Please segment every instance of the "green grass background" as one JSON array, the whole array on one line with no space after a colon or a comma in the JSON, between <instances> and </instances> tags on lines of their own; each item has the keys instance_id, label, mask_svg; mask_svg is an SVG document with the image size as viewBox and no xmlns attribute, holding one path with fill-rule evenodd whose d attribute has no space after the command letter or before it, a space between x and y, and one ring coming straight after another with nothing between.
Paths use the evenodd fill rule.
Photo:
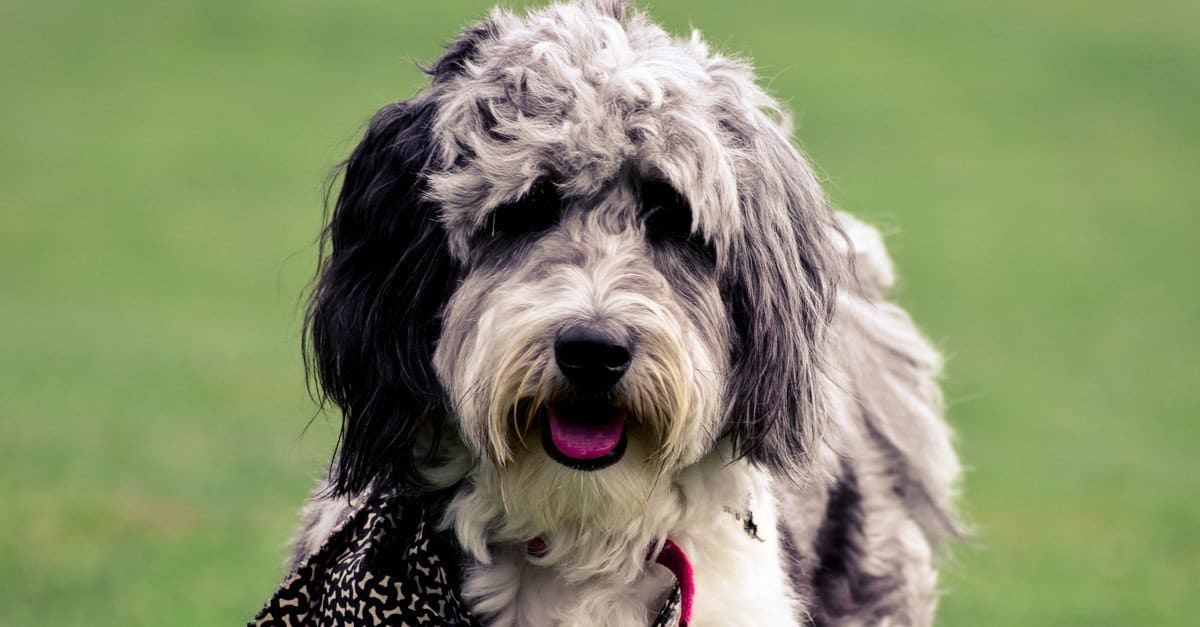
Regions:
<instances>
[{"instance_id":1,"label":"green grass background","mask_svg":"<svg viewBox=\"0 0 1200 627\"><path fill-rule=\"evenodd\" d=\"M85 2L0 0L0 625L236 624L252 615L276 583L296 510L328 456L336 429L320 418L304 433L314 408L305 395L299 356L298 297L313 268L323 181L377 107L412 94L423 82L411 60L430 61L459 26L481 14L487 2L245 0ZM821 168L839 205L884 226L903 274L899 297L950 357L947 393L967 464L965 508L980 531L945 570L941 625L1195 625L1200 608L1200 430L1198 192L1200 174L1200 4L1184 1L835 2L658 0L652 11L678 33L697 25L719 49L753 56L772 88L797 114L800 140Z\"/></svg>"}]
</instances>

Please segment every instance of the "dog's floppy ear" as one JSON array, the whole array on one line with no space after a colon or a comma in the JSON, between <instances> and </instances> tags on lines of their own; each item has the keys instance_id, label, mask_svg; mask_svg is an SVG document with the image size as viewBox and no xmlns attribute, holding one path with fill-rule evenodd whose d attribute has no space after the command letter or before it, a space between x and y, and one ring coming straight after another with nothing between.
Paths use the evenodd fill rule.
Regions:
<instances>
[{"instance_id":1,"label":"dog's floppy ear","mask_svg":"<svg viewBox=\"0 0 1200 627\"><path fill-rule=\"evenodd\" d=\"M338 493L360 492L373 482L393 488L417 483L412 440L424 424L435 428L445 415L442 393L430 361L440 327L439 316L455 280L455 269L435 206L425 200L422 171L430 160L430 129L434 109L431 102L417 100L389 105L374 115L364 137L344 164L343 179L322 243L322 264L306 315L306 363L321 388L322 399L336 403L343 415L339 444L330 475L330 486Z\"/></svg>"},{"instance_id":2,"label":"dog's floppy ear","mask_svg":"<svg viewBox=\"0 0 1200 627\"><path fill-rule=\"evenodd\" d=\"M837 232L820 185L804 158L790 143L783 125L763 119L749 141L759 158L753 180L740 191L743 226L732 243L729 268L723 288L736 332L728 423L736 452L786 477L797 479L809 468L809 458L821 434L826 411L822 390L824 362L823 335L832 312L837 268L830 235Z\"/></svg>"}]
</instances>

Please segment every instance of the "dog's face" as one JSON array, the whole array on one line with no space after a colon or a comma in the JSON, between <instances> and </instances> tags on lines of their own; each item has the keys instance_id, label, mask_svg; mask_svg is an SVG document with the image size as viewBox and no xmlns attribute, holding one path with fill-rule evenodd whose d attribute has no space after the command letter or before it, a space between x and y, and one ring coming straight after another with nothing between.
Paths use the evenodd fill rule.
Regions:
<instances>
[{"instance_id":1,"label":"dog's face","mask_svg":"<svg viewBox=\"0 0 1200 627\"><path fill-rule=\"evenodd\" d=\"M720 428L731 331L718 286L715 251L702 235L694 232L690 204L666 182L623 173L592 194L573 198L560 193L565 177L589 175L567 172L548 149L544 171L494 208L481 203L456 208L462 216L450 229L451 239L461 241L463 279L448 300L434 361L440 381L449 394L460 432L473 451L501 466L544 455L576 471L595 471L621 462L631 447L647 458L629 462L678 464L694 461L712 446Z\"/></svg>"},{"instance_id":2,"label":"dog's face","mask_svg":"<svg viewBox=\"0 0 1200 627\"><path fill-rule=\"evenodd\" d=\"M350 160L328 233L329 252L309 310L313 353L322 388L346 415L335 476L342 490L360 489L371 482L407 485L417 480L414 444L419 435L449 431L473 456L474 479L508 491L506 505L541 510L544 526L583 510L610 511L728 440L732 451L785 473L801 472L819 425L820 334L831 305L831 218L811 169L790 143L785 118L741 62L710 54L698 37L680 40L612 1L552 6L523 18L500 12L464 32L431 69L432 84L416 98L381 110Z\"/></svg>"}]
</instances>

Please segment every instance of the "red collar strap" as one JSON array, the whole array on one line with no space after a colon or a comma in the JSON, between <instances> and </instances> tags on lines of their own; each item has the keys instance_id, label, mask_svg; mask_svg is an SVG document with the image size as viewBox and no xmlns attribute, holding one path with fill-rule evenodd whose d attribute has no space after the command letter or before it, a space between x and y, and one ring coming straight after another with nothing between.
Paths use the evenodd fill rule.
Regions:
<instances>
[{"instance_id":1,"label":"red collar strap","mask_svg":"<svg viewBox=\"0 0 1200 627\"><path fill-rule=\"evenodd\" d=\"M680 588L680 627L687 627L691 617L695 593L694 571L691 563L683 550L674 541L667 539L662 549L654 559L655 562L664 566L674 574Z\"/></svg>"},{"instance_id":2,"label":"red collar strap","mask_svg":"<svg viewBox=\"0 0 1200 627\"><path fill-rule=\"evenodd\" d=\"M673 541L668 539L664 544L662 550L656 555L647 555L647 561L651 560L667 568L676 578L680 591L680 627L687 627L691 617L695 594L694 570L691 563L682 548ZM528 541L527 548L528 554L535 557L540 557L546 554L548 548L544 540L538 536Z\"/></svg>"}]
</instances>

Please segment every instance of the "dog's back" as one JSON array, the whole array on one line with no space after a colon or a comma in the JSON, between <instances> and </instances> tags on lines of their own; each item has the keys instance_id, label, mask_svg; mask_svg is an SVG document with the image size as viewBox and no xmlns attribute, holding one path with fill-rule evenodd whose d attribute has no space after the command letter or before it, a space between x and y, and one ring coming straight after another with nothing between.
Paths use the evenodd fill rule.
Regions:
<instances>
[{"instance_id":1,"label":"dog's back","mask_svg":"<svg viewBox=\"0 0 1200 627\"><path fill-rule=\"evenodd\" d=\"M878 624L931 624L937 599L935 557L947 538L963 534L953 504L960 466L952 445L952 433L943 419L942 397L937 381L941 371L941 358L901 307L885 299L894 282L893 266L878 231L847 214L837 214L845 235L849 277L841 285L829 338L836 363L829 384L832 417L821 462L828 484L817 478L807 487L779 487L780 523L792 561L790 572L795 587L807 596L815 624Z\"/></svg>"}]
</instances>

